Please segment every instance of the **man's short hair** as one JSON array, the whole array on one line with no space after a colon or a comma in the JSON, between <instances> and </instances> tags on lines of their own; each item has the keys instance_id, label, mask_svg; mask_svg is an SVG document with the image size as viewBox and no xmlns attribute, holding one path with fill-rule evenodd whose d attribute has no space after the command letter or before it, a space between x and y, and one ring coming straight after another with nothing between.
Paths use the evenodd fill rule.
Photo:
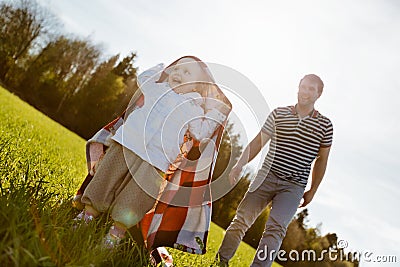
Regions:
<instances>
[{"instance_id":1,"label":"man's short hair","mask_svg":"<svg viewBox=\"0 0 400 267\"><path fill-rule=\"evenodd\" d=\"M318 85L318 90L320 94L322 94L324 86L324 84L320 77L314 74L308 74L306 75L300 80L299 87L301 83L304 79L309 79L309 80L317 83Z\"/></svg>"}]
</instances>

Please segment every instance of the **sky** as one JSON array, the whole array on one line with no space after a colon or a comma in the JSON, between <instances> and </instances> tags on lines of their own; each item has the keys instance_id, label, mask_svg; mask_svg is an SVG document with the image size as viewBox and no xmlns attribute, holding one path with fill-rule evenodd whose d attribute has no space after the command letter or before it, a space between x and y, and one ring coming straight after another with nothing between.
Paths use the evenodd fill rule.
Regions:
<instances>
[{"instance_id":1,"label":"sky","mask_svg":"<svg viewBox=\"0 0 400 267\"><path fill-rule=\"evenodd\" d=\"M67 1L39 0L41 4L49 8L60 20L66 32L91 39L102 46L106 55L137 53L136 65L140 72L161 62L168 64L182 55L195 55L205 61L229 67L248 79L247 85L258 89L264 99L253 97L253 93L244 96L245 102L239 98L233 100L233 110L245 128L244 145L256 135L271 108L296 104L298 82L307 73L317 73L325 83L324 93L315 106L321 113L331 119L334 125L334 140L326 174L314 200L308 207L311 227L321 223L322 235L334 231L341 240L347 241L347 251L371 251L373 256L395 255L400 263L400 217L398 205L400 199L398 174L400 142L400 126L397 100L400 96L400 4L397 0L277 1L187 1L71 0ZM369 263L363 260L360 266L398 266L394 263ZM248 119L252 110L257 110L257 119ZM244 102L250 110L243 109Z\"/></svg>"}]
</instances>

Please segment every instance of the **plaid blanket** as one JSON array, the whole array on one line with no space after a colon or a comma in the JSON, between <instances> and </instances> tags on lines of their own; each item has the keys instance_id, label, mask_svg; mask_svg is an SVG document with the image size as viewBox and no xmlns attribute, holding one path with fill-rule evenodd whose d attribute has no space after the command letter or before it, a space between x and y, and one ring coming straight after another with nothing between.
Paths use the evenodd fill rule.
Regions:
<instances>
[{"instance_id":1,"label":"plaid blanket","mask_svg":"<svg viewBox=\"0 0 400 267\"><path fill-rule=\"evenodd\" d=\"M195 254L204 254L206 251L207 238L211 219L211 197L209 184L211 180L213 170L219 145L223 131L221 126L211 138L213 142L209 142L198 158L191 158L191 152L198 150L198 143L194 143L193 147L186 157L178 159L180 163L179 168L175 169L173 173L166 174L166 178L169 182L164 189L154 210L146 214L141 224L142 228L142 232L147 242L147 246L152 249L162 246L172 247L187 252Z\"/></svg>"},{"instance_id":2,"label":"plaid blanket","mask_svg":"<svg viewBox=\"0 0 400 267\"><path fill-rule=\"evenodd\" d=\"M145 242L149 250L164 246L171 247L194 254L204 254L206 250L207 238L211 220L212 200L209 186L226 122L219 126L210 138L208 143L200 148L200 143L187 133L179 155L178 154L175 162L171 164L165 174L165 178L168 182L160 195L155 207L145 215L140 224ZM131 102L135 104L130 107L120 116L97 132L86 144L86 153L88 168L88 174L73 200L74 205L79 207L81 196L94 174L95 165L104 153L105 149L109 144L110 139L117 129L123 124L125 115L130 113L134 109L143 105L144 101L143 95L138 89Z\"/></svg>"}]
</instances>

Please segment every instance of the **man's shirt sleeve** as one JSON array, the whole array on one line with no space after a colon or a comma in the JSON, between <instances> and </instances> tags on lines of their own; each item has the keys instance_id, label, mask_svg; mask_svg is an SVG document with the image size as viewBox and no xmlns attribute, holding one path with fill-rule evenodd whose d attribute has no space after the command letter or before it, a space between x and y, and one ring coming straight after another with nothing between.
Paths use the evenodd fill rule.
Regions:
<instances>
[{"instance_id":1,"label":"man's shirt sleeve","mask_svg":"<svg viewBox=\"0 0 400 267\"><path fill-rule=\"evenodd\" d=\"M271 136L274 134L275 130L275 121L277 114L277 109L274 109L269 115L264 124L262 128L262 131L266 133L270 136Z\"/></svg>"},{"instance_id":2,"label":"man's shirt sleeve","mask_svg":"<svg viewBox=\"0 0 400 267\"><path fill-rule=\"evenodd\" d=\"M333 137L333 126L331 121L327 118L326 117L327 121L326 127L325 129L325 133L323 139L321 141L320 147L330 147L332 145Z\"/></svg>"}]
</instances>

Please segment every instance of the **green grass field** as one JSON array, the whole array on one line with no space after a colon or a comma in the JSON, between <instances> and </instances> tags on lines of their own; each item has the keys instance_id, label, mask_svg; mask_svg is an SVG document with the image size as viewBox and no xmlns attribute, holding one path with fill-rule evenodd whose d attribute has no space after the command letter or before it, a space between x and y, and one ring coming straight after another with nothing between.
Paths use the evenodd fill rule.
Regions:
<instances>
[{"instance_id":1,"label":"green grass field","mask_svg":"<svg viewBox=\"0 0 400 267\"><path fill-rule=\"evenodd\" d=\"M76 135L50 119L5 90L0 87L0 230L0 266L147 266L147 255L134 242L129 240L116 251L103 250L99 245L110 223L106 216L91 225L72 230L72 220L78 212L70 206L70 200L86 173L85 152L85 141ZM210 266L223 237L223 229L212 223L208 243L208 252L204 255L193 255L170 249L173 255L175 266ZM231 266L249 266L255 250L243 242L231 262Z\"/></svg>"}]
</instances>

